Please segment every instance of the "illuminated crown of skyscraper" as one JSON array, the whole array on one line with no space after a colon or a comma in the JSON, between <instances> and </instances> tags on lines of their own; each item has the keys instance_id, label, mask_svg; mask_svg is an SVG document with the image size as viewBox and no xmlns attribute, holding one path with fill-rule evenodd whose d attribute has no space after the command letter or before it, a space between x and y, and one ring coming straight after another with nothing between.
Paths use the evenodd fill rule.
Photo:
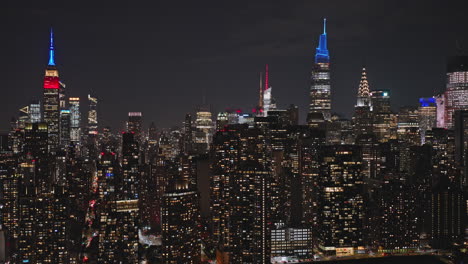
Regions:
<instances>
[{"instance_id":1,"label":"illuminated crown of skyscraper","mask_svg":"<svg viewBox=\"0 0 468 264\"><path fill-rule=\"evenodd\" d=\"M362 74L359 86L358 95L360 97L369 97L370 93L369 85L368 83L366 71L365 66L362 70Z\"/></svg>"},{"instance_id":2,"label":"illuminated crown of skyscraper","mask_svg":"<svg viewBox=\"0 0 468 264\"><path fill-rule=\"evenodd\" d=\"M49 59L48 66L55 66L54 49L53 31L51 27L50 34L50 38L49 55Z\"/></svg>"},{"instance_id":3,"label":"illuminated crown of skyscraper","mask_svg":"<svg viewBox=\"0 0 468 264\"><path fill-rule=\"evenodd\" d=\"M319 40L319 44L317 48L316 47L315 63L329 63L329 58L330 60L329 53L329 52L327 48L327 42L326 23L326 18L324 18L323 25L323 32L320 36Z\"/></svg>"}]
</instances>

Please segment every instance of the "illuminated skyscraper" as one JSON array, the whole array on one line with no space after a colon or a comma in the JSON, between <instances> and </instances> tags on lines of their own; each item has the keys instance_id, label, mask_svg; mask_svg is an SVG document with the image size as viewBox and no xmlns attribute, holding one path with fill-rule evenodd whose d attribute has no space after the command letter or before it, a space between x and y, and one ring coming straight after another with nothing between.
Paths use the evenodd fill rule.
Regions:
<instances>
[{"instance_id":1,"label":"illuminated skyscraper","mask_svg":"<svg viewBox=\"0 0 468 264\"><path fill-rule=\"evenodd\" d=\"M187 113L185 116L184 126L183 137L184 141L183 142L184 146L183 144L184 151L186 154L191 153L192 149L193 141L193 136L192 121L192 117L191 115Z\"/></svg>"},{"instance_id":2,"label":"illuminated skyscraper","mask_svg":"<svg viewBox=\"0 0 468 264\"><path fill-rule=\"evenodd\" d=\"M43 112L44 120L48 126L48 145L49 152L54 153L56 152L59 142L59 133L60 111L60 100L59 96L60 90L59 74L55 64L54 51L53 33L51 29L50 36L49 59L48 65L45 72L44 85L43 84L44 91L43 96L44 114Z\"/></svg>"},{"instance_id":3,"label":"illuminated skyscraper","mask_svg":"<svg viewBox=\"0 0 468 264\"><path fill-rule=\"evenodd\" d=\"M68 147L70 143L70 125L71 121L70 110L65 109L61 109L63 110L60 110L60 145L63 149L64 148Z\"/></svg>"},{"instance_id":4,"label":"illuminated skyscraper","mask_svg":"<svg viewBox=\"0 0 468 264\"><path fill-rule=\"evenodd\" d=\"M330 75L330 58L327 46L326 19L324 19L323 32L320 36L319 40L319 44L316 50L315 61L311 79L312 81L310 93L310 102L309 113L307 118L309 126L317 126L320 122L331 120L331 98Z\"/></svg>"},{"instance_id":5,"label":"illuminated skyscraper","mask_svg":"<svg viewBox=\"0 0 468 264\"><path fill-rule=\"evenodd\" d=\"M141 144L142 136L142 113L140 112L129 112L128 114L127 131L130 132L134 133L135 137L135 140Z\"/></svg>"},{"instance_id":6,"label":"illuminated skyscraper","mask_svg":"<svg viewBox=\"0 0 468 264\"><path fill-rule=\"evenodd\" d=\"M357 103L355 107L355 112L353 117L354 125L354 130L355 136L372 133L372 116L371 112L372 108L371 102L370 91L365 67L362 70L361 80L359 86L357 98Z\"/></svg>"},{"instance_id":7,"label":"illuminated skyscraper","mask_svg":"<svg viewBox=\"0 0 468 264\"><path fill-rule=\"evenodd\" d=\"M463 111L456 111L454 118L455 143L455 157L457 165L461 168L462 174L463 175L461 181L464 186L468 186L468 110Z\"/></svg>"},{"instance_id":8,"label":"illuminated skyscraper","mask_svg":"<svg viewBox=\"0 0 468 264\"><path fill-rule=\"evenodd\" d=\"M268 152L264 135L260 129L249 129L246 124L229 126L223 131L218 131L215 136L213 147L214 162L213 167L213 178L211 184L213 230L217 244L229 255L230 263L270 263L271 241L271 161L267 156Z\"/></svg>"},{"instance_id":9,"label":"illuminated skyscraper","mask_svg":"<svg viewBox=\"0 0 468 264\"><path fill-rule=\"evenodd\" d=\"M98 126L97 111L97 107L98 99L95 97L90 96L92 95L88 95L89 108L88 115L88 135L97 135L98 133Z\"/></svg>"},{"instance_id":10,"label":"illuminated skyscraper","mask_svg":"<svg viewBox=\"0 0 468 264\"><path fill-rule=\"evenodd\" d=\"M81 128L80 124L81 122L80 103L80 99L77 97L70 97L69 99L70 113L70 140L71 142L76 144L80 142L81 140Z\"/></svg>"},{"instance_id":11,"label":"illuminated skyscraper","mask_svg":"<svg viewBox=\"0 0 468 264\"><path fill-rule=\"evenodd\" d=\"M359 147L347 145L336 145L323 148L322 155L321 174L318 180L319 195L318 226L316 230L320 249L329 254L344 255L353 254L354 251L364 246L363 234L364 208L364 195L363 184L362 161Z\"/></svg>"},{"instance_id":12,"label":"illuminated skyscraper","mask_svg":"<svg viewBox=\"0 0 468 264\"><path fill-rule=\"evenodd\" d=\"M429 98L420 98L419 101L420 105L418 109L420 136L421 134L421 144L425 144L425 139L426 131L428 130L432 130L432 128L436 127L437 118L437 114L436 99L433 97Z\"/></svg>"},{"instance_id":13,"label":"illuminated skyscraper","mask_svg":"<svg viewBox=\"0 0 468 264\"><path fill-rule=\"evenodd\" d=\"M444 128L453 128L454 124L453 119L455 111L460 110L468 110L468 56L456 56L448 58L447 73L447 84L445 94L445 115L444 117L445 121Z\"/></svg>"},{"instance_id":14,"label":"illuminated skyscraper","mask_svg":"<svg viewBox=\"0 0 468 264\"><path fill-rule=\"evenodd\" d=\"M380 142L385 142L392 138L392 114L390 106L390 94L388 90L372 90L370 94L371 94L371 100L373 120L373 132L377 137Z\"/></svg>"},{"instance_id":15,"label":"illuminated skyscraper","mask_svg":"<svg viewBox=\"0 0 468 264\"><path fill-rule=\"evenodd\" d=\"M85 156L92 159L96 159L98 154L98 126L97 111L97 107L98 99L88 94L89 109L88 112L87 133L86 142L86 146L85 150L87 152Z\"/></svg>"},{"instance_id":16,"label":"illuminated skyscraper","mask_svg":"<svg viewBox=\"0 0 468 264\"><path fill-rule=\"evenodd\" d=\"M133 139L133 134L127 132L123 144L123 156L122 167L120 167L118 161L114 152L103 152L99 155L98 176L98 199L95 204L96 208L96 218L99 224L99 231L98 254L97 259L98 263L125 263L134 264L138 263L138 240L139 200L134 196L138 196L137 188L138 166L138 146Z\"/></svg>"},{"instance_id":17,"label":"illuminated skyscraper","mask_svg":"<svg viewBox=\"0 0 468 264\"><path fill-rule=\"evenodd\" d=\"M194 143L197 153L206 153L209 151L213 136L214 126L212 119L212 114L210 110L206 107L199 107L198 111L197 111L196 115L195 128L196 126L195 134Z\"/></svg>"},{"instance_id":18,"label":"illuminated skyscraper","mask_svg":"<svg viewBox=\"0 0 468 264\"><path fill-rule=\"evenodd\" d=\"M272 95L272 88L269 83L269 75L268 64L266 64L265 69L265 86L262 97L263 101L262 107L263 111L263 116L267 116L268 115L268 111L276 109L276 105L275 100Z\"/></svg>"},{"instance_id":19,"label":"illuminated skyscraper","mask_svg":"<svg viewBox=\"0 0 468 264\"><path fill-rule=\"evenodd\" d=\"M196 191L191 190L187 181L178 181L169 186L167 192L163 195L162 200L161 214L162 222L162 247L163 263L172 264L184 263L191 264L200 263L200 254L201 250L200 235L198 228L199 224L198 195Z\"/></svg>"}]
</instances>

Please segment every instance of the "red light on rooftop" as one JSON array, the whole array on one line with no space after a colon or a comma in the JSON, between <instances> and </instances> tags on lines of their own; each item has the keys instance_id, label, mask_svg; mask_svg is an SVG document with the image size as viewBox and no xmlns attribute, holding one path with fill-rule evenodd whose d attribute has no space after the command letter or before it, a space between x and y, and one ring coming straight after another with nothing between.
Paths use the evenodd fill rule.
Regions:
<instances>
[{"instance_id":1,"label":"red light on rooftop","mask_svg":"<svg viewBox=\"0 0 468 264\"><path fill-rule=\"evenodd\" d=\"M100 155L102 156L106 153L103 152L101 152Z\"/></svg>"}]
</instances>

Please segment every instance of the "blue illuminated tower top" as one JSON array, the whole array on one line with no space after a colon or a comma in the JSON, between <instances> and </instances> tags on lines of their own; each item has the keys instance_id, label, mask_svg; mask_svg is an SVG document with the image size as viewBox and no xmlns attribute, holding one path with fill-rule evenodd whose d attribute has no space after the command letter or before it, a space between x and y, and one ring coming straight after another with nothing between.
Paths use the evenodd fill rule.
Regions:
<instances>
[{"instance_id":1,"label":"blue illuminated tower top","mask_svg":"<svg viewBox=\"0 0 468 264\"><path fill-rule=\"evenodd\" d=\"M329 63L329 58L330 60L329 53L329 52L327 48L327 43L326 24L326 18L324 18L323 27L323 32L320 36L319 40L319 44L317 48L316 47L315 63Z\"/></svg>"},{"instance_id":2,"label":"blue illuminated tower top","mask_svg":"<svg viewBox=\"0 0 468 264\"><path fill-rule=\"evenodd\" d=\"M48 65L51 66L55 66L54 51L53 33L53 31L51 27L50 34L50 39L49 56L49 60Z\"/></svg>"}]
</instances>

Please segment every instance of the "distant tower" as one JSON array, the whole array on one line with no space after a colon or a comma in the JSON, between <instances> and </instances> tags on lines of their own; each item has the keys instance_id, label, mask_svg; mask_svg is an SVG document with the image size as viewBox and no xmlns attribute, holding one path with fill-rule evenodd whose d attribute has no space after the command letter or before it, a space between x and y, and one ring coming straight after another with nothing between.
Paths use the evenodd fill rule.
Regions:
<instances>
[{"instance_id":1,"label":"distant tower","mask_svg":"<svg viewBox=\"0 0 468 264\"><path fill-rule=\"evenodd\" d=\"M87 156L92 159L96 159L97 157L98 149L97 144L98 128L97 111L97 107L98 99L88 94L89 110L88 109L87 140L86 144L87 146Z\"/></svg>"},{"instance_id":2,"label":"distant tower","mask_svg":"<svg viewBox=\"0 0 468 264\"><path fill-rule=\"evenodd\" d=\"M455 111L460 110L468 110L468 56L456 56L448 58L447 73L447 79L446 90L444 94L445 103L444 110L444 121L442 125L446 128L453 128L454 124L453 120L454 118Z\"/></svg>"},{"instance_id":3,"label":"distant tower","mask_svg":"<svg viewBox=\"0 0 468 264\"><path fill-rule=\"evenodd\" d=\"M59 76L58 71L55 64L54 51L53 32L51 29L50 36L49 59L48 65L46 69L43 87L43 101L44 107L43 111L44 122L46 122L48 126L48 151L52 153L56 152L59 142L60 102L59 96L60 90Z\"/></svg>"},{"instance_id":4,"label":"distant tower","mask_svg":"<svg viewBox=\"0 0 468 264\"><path fill-rule=\"evenodd\" d=\"M81 120L80 105L80 99L77 97L70 97L69 99L70 113L70 119L71 117L70 126L70 139L72 143L76 143L80 142L81 138L81 129L80 124Z\"/></svg>"},{"instance_id":5,"label":"distant tower","mask_svg":"<svg viewBox=\"0 0 468 264\"><path fill-rule=\"evenodd\" d=\"M142 130L142 113L140 112L129 112L128 114L127 131L135 134L135 140L141 144Z\"/></svg>"},{"instance_id":6,"label":"distant tower","mask_svg":"<svg viewBox=\"0 0 468 264\"><path fill-rule=\"evenodd\" d=\"M192 139L193 134L192 123L192 118L190 114L188 112L185 116L184 129L184 152L187 154L191 152L192 151L193 137Z\"/></svg>"},{"instance_id":7,"label":"distant tower","mask_svg":"<svg viewBox=\"0 0 468 264\"><path fill-rule=\"evenodd\" d=\"M92 97L92 96L88 94L89 107L88 116L88 134L91 135L97 135L98 133L98 129L97 110L97 106L98 100L96 97Z\"/></svg>"},{"instance_id":8,"label":"distant tower","mask_svg":"<svg viewBox=\"0 0 468 264\"><path fill-rule=\"evenodd\" d=\"M357 103L355 107L355 112L353 118L355 135L368 134L372 132L372 125L371 104L370 91L365 67L363 68L357 96Z\"/></svg>"},{"instance_id":9,"label":"distant tower","mask_svg":"<svg viewBox=\"0 0 468 264\"><path fill-rule=\"evenodd\" d=\"M362 71L361 80L359 86L358 94L357 105L355 105L359 107L362 106L371 106L370 95L370 91L368 82L367 77L367 75L365 67L363 67Z\"/></svg>"},{"instance_id":10,"label":"distant tower","mask_svg":"<svg viewBox=\"0 0 468 264\"><path fill-rule=\"evenodd\" d=\"M315 61L311 79L312 81L310 93L310 104L308 118L307 117L309 126L316 126L321 122L331 120L331 98L330 75L330 62L329 52L327 48L326 18L324 19L323 32L320 36L319 40L319 44L316 50Z\"/></svg>"},{"instance_id":11,"label":"distant tower","mask_svg":"<svg viewBox=\"0 0 468 264\"><path fill-rule=\"evenodd\" d=\"M194 145L196 152L201 153L206 153L210 150L210 146L212 142L214 127L211 110L205 106L200 106L197 111L196 116L195 125L196 129L194 137Z\"/></svg>"},{"instance_id":12,"label":"distant tower","mask_svg":"<svg viewBox=\"0 0 468 264\"><path fill-rule=\"evenodd\" d=\"M432 130L432 128L436 127L437 117L437 115L436 98L432 97L428 98L420 98L419 101L420 105L418 109L418 119L419 127L421 138L421 144L422 146L425 142L426 133L428 130Z\"/></svg>"},{"instance_id":13,"label":"distant tower","mask_svg":"<svg viewBox=\"0 0 468 264\"><path fill-rule=\"evenodd\" d=\"M263 74L264 73L260 72L259 93L259 98L258 105L256 111L257 111L257 115L261 116L262 115L264 110L263 109L263 98L264 94L263 83Z\"/></svg>"},{"instance_id":14,"label":"distant tower","mask_svg":"<svg viewBox=\"0 0 468 264\"><path fill-rule=\"evenodd\" d=\"M272 88L269 84L269 75L268 64L266 64L265 69L265 87L263 93L263 116L267 116L268 111L271 110L276 109L276 106L274 98L272 96Z\"/></svg>"}]
</instances>

